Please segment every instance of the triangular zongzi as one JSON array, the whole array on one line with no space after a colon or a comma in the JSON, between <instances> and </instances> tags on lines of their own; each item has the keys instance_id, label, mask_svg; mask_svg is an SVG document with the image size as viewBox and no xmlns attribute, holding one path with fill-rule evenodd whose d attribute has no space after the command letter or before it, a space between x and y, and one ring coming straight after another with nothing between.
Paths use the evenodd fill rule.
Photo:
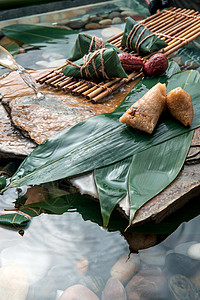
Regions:
<instances>
[{"instance_id":1,"label":"triangular zongzi","mask_svg":"<svg viewBox=\"0 0 200 300\"><path fill-rule=\"evenodd\" d=\"M83 57L84 55L99 49L104 48L111 49L115 49L118 53L123 51L114 45L107 42L104 42L103 39L96 36L91 36L85 33L79 33L75 42L74 46L71 51L70 55L68 59L71 61L74 61L79 59Z\"/></svg>"},{"instance_id":2,"label":"triangular zongzi","mask_svg":"<svg viewBox=\"0 0 200 300\"><path fill-rule=\"evenodd\" d=\"M169 92L167 95L166 99L166 103L169 110L172 115L183 124L186 126L191 125L193 118L193 109L192 100L190 94L188 93L180 87L177 87Z\"/></svg>"},{"instance_id":3,"label":"triangular zongzi","mask_svg":"<svg viewBox=\"0 0 200 300\"><path fill-rule=\"evenodd\" d=\"M148 133L152 133L163 110L165 106L166 96L166 85L164 84L159 83L154 86L141 98L137 101L121 116L120 121L120 122L125 123L130 126L137 129L144 131Z\"/></svg>"},{"instance_id":4,"label":"triangular zongzi","mask_svg":"<svg viewBox=\"0 0 200 300\"><path fill-rule=\"evenodd\" d=\"M74 62L70 62L68 59L68 66L64 67L62 71L66 76L70 76L82 78L101 78L105 79L114 78L127 78L128 76L124 70L118 57L117 52L113 49L109 49L103 48L98 50L97 50L86 55L82 58Z\"/></svg>"},{"instance_id":5,"label":"triangular zongzi","mask_svg":"<svg viewBox=\"0 0 200 300\"><path fill-rule=\"evenodd\" d=\"M163 40L159 39L156 35L149 30L145 25L141 23L137 23L135 20L130 17L126 18L126 23L124 33L122 39L121 46L125 47L130 51L136 51L137 53L144 54L151 53L159 50L167 46L167 43Z\"/></svg>"}]
</instances>

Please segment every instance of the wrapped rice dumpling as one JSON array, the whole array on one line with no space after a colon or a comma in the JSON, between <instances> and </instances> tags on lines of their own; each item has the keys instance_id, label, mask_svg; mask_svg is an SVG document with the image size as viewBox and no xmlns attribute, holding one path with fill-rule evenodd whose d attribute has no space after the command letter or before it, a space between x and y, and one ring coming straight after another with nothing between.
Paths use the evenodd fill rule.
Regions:
<instances>
[{"instance_id":1,"label":"wrapped rice dumpling","mask_svg":"<svg viewBox=\"0 0 200 300\"><path fill-rule=\"evenodd\" d=\"M154 86L141 98L137 101L121 116L120 121L120 122L125 123L130 126L137 129L144 131L151 134L153 131L162 112L165 106L166 96L166 88L165 84L164 84L159 83Z\"/></svg>"},{"instance_id":2,"label":"wrapped rice dumpling","mask_svg":"<svg viewBox=\"0 0 200 300\"><path fill-rule=\"evenodd\" d=\"M82 58L74 62L67 60L68 64L67 66L63 68L62 72L67 76L71 76L81 78L102 78L106 79L113 78L127 78L128 76L124 70L118 57L117 52L113 49L109 49L103 48L98 50L97 50L86 55Z\"/></svg>"},{"instance_id":3,"label":"wrapped rice dumpling","mask_svg":"<svg viewBox=\"0 0 200 300\"><path fill-rule=\"evenodd\" d=\"M119 48L111 44L106 42L104 43L103 39L95 36L91 36L84 33L79 33L78 36L73 48L72 49L70 56L68 59L72 61L77 60L84 56L84 55L94 51L102 48L115 49L118 53L121 52L122 52Z\"/></svg>"},{"instance_id":4,"label":"wrapped rice dumpling","mask_svg":"<svg viewBox=\"0 0 200 300\"><path fill-rule=\"evenodd\" d=\"M166 100L167 106L171 114L178 120L183 124L186 126L191 125L193 118L193 109L192 100L190 94L188 93L180 87L177 87L169 92L167 95Z\"/></svg>"},{"instance_id":5,"label":"wrapped rice dumpling","mask_svg":"<svg viewBox=\"0 0 200 300\"><path fill-rule=\"evenodd\" d=\"M128 49L128 51L135 51L140 54L146 54L154 52L159 50L167 46L166 42L160 39L148 29L147 30L146 26L141 23L137 23L135 20L130 17L126 18L126 24L124 32L122 39L121 46L129 48Z\"/></svg>"}]
</instances>

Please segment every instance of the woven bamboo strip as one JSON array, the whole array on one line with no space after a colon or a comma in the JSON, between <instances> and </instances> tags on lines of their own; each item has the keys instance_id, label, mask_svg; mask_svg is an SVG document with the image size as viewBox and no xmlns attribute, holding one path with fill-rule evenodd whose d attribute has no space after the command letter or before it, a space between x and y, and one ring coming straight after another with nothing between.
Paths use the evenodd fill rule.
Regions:
<instances>
[{"instance_id":1,"label":"woven bamboo strip","mask_svg":"<svg viewBox=\"0 0 200 300\"><path fill-rule=\"evenodd\" d=\"M187 43L185 42L180 43L176 43L176 46L174 43L173 47L166 49L165 50L164 52L166 56L170 55L170 54L184 46L191 41L199 36L200 36L200 32L198 29L198 32L196 34L192 35L191 36L187 38Z\"/></svg>"},{"instance_id":2,"label":"woven bamboo strip","mask_svg":"<svg viewBox=\"0 0 200 300\"><path fill-rule=\"evenodd\" d=\"M71 77L67 77L66 80L62 81L61 82L56 84L58 88L62 88L63 87L68 83L72 81L74 79Z\"/></svg>"},{"instance_id":3,"label":"woven bamboo strip","mask_svg":"<svg viewBox=\"0 0 200 300\"><path fill-rule=\"evenodd\" d=\"M58 67L46 74L41 76L42 77L37 78L38 83L39 82L43 81L43 79L49 76L56 71L61 71L63 67L64 69L65 65L66 67L68 63L67 63L63 64L63 65Z\"/></svg>"},{"instance_id":4,"label":"woven bamboo strip","mask_svg":"<svg viewBox=\"0 0 200 300\"><path fill-rule=\"evenodd\" d=\"M71 91L71 93L75 93L75 94L79 92L79 90L87 86L88 88L89 84L86 82L82 82L81 84ZM91 87L91 84L90 85Z\"/></svg>"},{"instance_id":5,"label":"woven bamboo strip","mask_svg":"<svg viewBox=\"0 0 200 300\"><path fill-rule=\"evenodd\" d=\"M135 73L137 72L133 73L135 72L131 73L128 77L129 78L124 78L122 79L118 82L112 86L108 89L103 92L97 96L92 98L91 101L94 104L100 101L107 96L111 94L120 87L132 80L133 78L135 79L143 75L143 73L142 72L138 73L139 72Z\"/></svg>"},{"instance_id":6,"label":"woven bamboo strip","mask_svg":"<svg viewBox=\"0 0 200 300\"><path fill-rule=\"evenodd\" d=\"M178 19L173 18L175 17L170 18L166 21L164 23L158 24L155 26L147 26L149 29L150 30L153 32L156 30L156 32L160 32L159 31L164 33L166 29L173 28L174 25L177 25L177 23L181 23L185 21L183 20L187 20L184 16L180 16L180 18Z\"/></svg>"},{"instance_id":7,"label":"woven bamboo strip","mask_svg":"<svg viewBox=\"0 0 200 300\"><path fill-rule=\"evenodd\" d=\"M156 28L160 27L159 28L165 24L169 24L167 23L174 21L175 17L174 19L174 15L164 14L164 16L158 20L152 22L148 22L144 24L151 30L151 29L153 30L156 26Z\"/></svg>"},{"instance_id":8,"label":"woven bamboo strip","mask_svg":"<svg viewBox=\"0 0 200 300\"><path fill-rule=\"evenodd\" d=\"M83 94L86 90L87 92L89 87L90 88L92 84L91 82L88 86L88 84L76 91L77 96L78 95L80 95L85 96Z\"/></svg>"},{"instance_id":9,"label":"woven bamboo strip","mask_svg":"<svg viewBox=\"0 0 200 300\"><path fill-rule=\"evenodd\" d=\"M160 32L171 35L174 35L179 32L183 30L188 26L192 25L192 26L196 23L195 20L188 20L190 19L186 20L185 22L180 21L182 22L178 22L174 23L177 25L167 28L166 30L160 31Z\"/></svg>"},{"instance_id":10,"label":"woven bamboo strip","mask_svg":"<svg viewBox=\"0 0 200 300\"><path fill-rule=\"evenodd\" d=\"M57 83L58 83L66 78L64 74L62 75L60 76L62 77L60 77L54 81L50 83L51 86L56 87Z\"/></svg>"},{"instance_id":11,"label":"woven bamboo strip","mask_svg":"<svg viewBox=\"0 0 200 300\"><path fill-rule=\"evenodd\" d=\"M86 97L86 99L90 100L91 99L103 91L110 86L116 83L117 81L118 83L121 79L118 78L110 81L109 81L103 85L99 87L91 93L89 93Z\"/></svg>"},{"instance_id":12,"label":"woven bamboo strip","mask_svg":"<svg viewBox=\"0 0 200 300\"><path fill-rule=\"evenodd\" d=\"M170 37L165 39L166 38L162 38L168 43L168 45L172 43L173 41L178 40L186 41L185 34L189 31L187 30L192 30L192 32L195 27L196 29L196 25L194 28L194 24L190 24L189 26L185 26L187 27L183 29L179 32L179 34L176 33L175 35L171 36ZM165 35L161 33L157 33L157 36L160 37L164 36ZM199 27L198 24L197 27Z\"/></svg>"}]
</instances>

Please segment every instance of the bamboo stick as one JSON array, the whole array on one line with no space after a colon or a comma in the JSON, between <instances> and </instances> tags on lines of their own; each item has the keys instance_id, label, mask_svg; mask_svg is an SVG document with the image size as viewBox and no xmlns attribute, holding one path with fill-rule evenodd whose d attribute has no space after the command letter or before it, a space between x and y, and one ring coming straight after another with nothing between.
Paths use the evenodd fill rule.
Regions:
<instances>
[{"instance_id":1,"label":"bamboo stick","mask_svg":"<svg viewBox=\"0 0 200 300\"><path fill-rule=\"evenodd\" d=\"M120 87L126 83L127 83L134 78L135 79L143 75L143 73L141 72L139 73L135 73L135 76L132 72L128 77L129 78L124 78L119 81L119 82L115 84L110 88L106 90L100 94L95 97L91 99L91 102L94 104L98 102L104 98L105 97L109 95Z\"/></svg>"},{"instance_id":2,"label":"bamboo stick","mask_svg":"<svg viewBox=\"0 0 200 300\"><path fill-rule=\"evenodd\" d=\"M177 21L178 18L175 18L174 15L170 15L166 14L165 17L164 17L158 21L154 21L153 24L149 23L151 24L147 24L147 26L150 30L154 30L154 27L159 28L163 26L163 24L168 24L170 21L170 23L174 21L175 20ZM180 17L182 17L181 15ZM185 18L184 16L183 18Z\"/></svg>"},{"instance_id":3,"label":"bamboo stick","mask_svg":"<svg viewBox=\"0 0 200 300\"><path fill-rule=\"evenodd\" d=\"M75 94L81 89L87 86L88 88L88 85L92 85L87 83L87 82L82 83L80 86L78 86L70 92L74 94Z\"/></svg>"},{"instance_id":4,"label":"bamboo stick","mask_svg":"<svg viewBox=\"0 0 200 300\"><path fill-rule=\"evenodd\" d=\"M53 82L57 79L61 77L60 73L59 75L58 73L57 75L45 81L46 84L51 84Z\"/></svg>"},{"instance_id":5,"label":"bamboo stick","mask_svg":"<svg viewBox=\"0 0 200 300\"><path fill-rule=\"evenodd\" d=\"M52 86L56 86L56 84L62 81L62 80L66 78L66 76L64 74L62 75L57 79L49 84Z\"/></svg>"},{"instance_id":6,"label":"bamboo stick","mask_svg":"<svg viewBox=\"0 0 200 300\"><path fill-rule=\"evenodd\" d=\"M73 79L72 77L66 77L66 80L63 81L57 84L57 87L60 88L64 87L67 83L71 82Z\"/></svg>"},{"instance_id":7,"label":"bamboo stick","mask_svg":"<svg viewBox=\"0 0 200 300\"><path fill-rule=\"evenodd\" d=\"M87 96L86 94L86 99L90 100L90 99L94 97L100 93L113 84L120 81L122 79L117 78L117 79L112 80L103 85L99 87L91 93L90 92Z\"/></svg>"},{"instance_id":8,"label":"bamboo stick","mask_svg":"<svg viewBox=\"0 0 200 300\"><path fill-rule=\"evenodd\" d=\"M174 35L179 32L183 30L188 26L192 25L193 26L196 22L194 19L191 23L191 20L186 20L188 21L183 22L185 23L181 22L182 26L181 24L181 27L179 22L175 24L177 25L172 27L171 27L166 30L162 30L164 31L162 32L170 35L172 34Z\"/></svg>"},{"instance_id":9,"label":"bamboo stick","mask_svg":"<svg viewBox=\"0 0 200 300\"><path fill-rule=\"evenodd\" d=\"M89 90L87 90L82 93L80 94L85 97L86 96L90 93L96 89L98 88L95 86L91 87L93 88L89 88Z\"/></svg>"},{"instance_id":10,"label":"bamboo stick","mask_svg":"<svg viewBox=\"0 0 200 300\"><path fill-rule=\"evenodd\" d=\"M199 31L194 35L193 35L187 39L187 42L183 42L179 44L173 45L173 47L169 48L166 50L165 51L165 55L167 56L173 52L184 46L191 41L199 36L200 36L200 31Z\"/></svg>"},{"instance_id":11,"label":"bamboo stick","mask_svg":"<svg viewBox=\"0 0 200 300\"><path fill-rule=\"evenodd\" d=\"M187 27L185 28L179 32L174 35L172 35L165 39L166 38L164 38L167 43L169 44L173 42L173 40L180 40L184 41L185 39L184 34L185 36L185 32L186 34L190 28L192 30L197 27L194 27L194 24L190 24L189 26L185 26ZM164 34L160 33L156 34L159 36L164 36Z\"/></svg>"},{"instance_id":12,"label":"bamboo stick","mask_svg":"<svg viewBox=\"0 0 200 300\"><path fill-rule=\"evenodd\" d=\"M153 31L152 32L156 30L156 32L162 31L160 32L165 32L165 30L169 28L173 28L174 24L177 25L177 24L183 22L181 21L185 20L185 17L184 16L180 16L180 17L175 19L173 15L171 19L170 17L167 21L166 19L163 25L163 23L159 24L157 24L156 28L151 26L148 26L149 30Z\"/></svg>"},{"instance_id":13,"label":"bamboo stick","mask_svg":"<svg viewBox=\"0 0 200 300\"><path fill-rule=\"evenodd\" d=\"M67 84L69 85L64 86L63 89L65 91L70 91L77 87L77 86L81 85L81 81L73 83L75 82L73 81L74 82Z\"/></svg>"},{"instance_id":14,"label":"bamboo stick","mask_svg":"<svg viewBox=\"0 0 200 300\"><path fill-rule=\"evenodd\" d=\"M123 31L114 36L108 39L107 42L110 43L114 41L116 39L122 36L123 35Z\"/></svg>"},{"instance_id":15,"label":"bamboo stick","mask_svg":"<svg viewBox=\"0 0 200 300\"><path fill-rule=\"evenodd\" d=\"M46 77L52 73L58 70L60 70L64 67L68 65L68 63L67 63L63 64L63 65L58 67L44 75L43 75L35 80L39 81L38 82L42 80L42 79Z\"/></svg>"},{"instance_id":16,"label":"bamboo stick","mask_svg":"<svg viewBox=\"0 0 200 300\"><path fill-rule=\"evenodd\" d=\"M166 13L163 17L157 20L151 21L153 22L148 22L145 24L148 28L152 28L153 31L154 27L163 26L163 24L167 24L169 22L173 21L175 19L174 15L167 14Z\"/></svg>"},{"instance_id":17,"label":"bamboo stick","mask_svg":"<svg viewBox=\"0 0 200 300\"><path fill-rule=\"evenodd\" d=\"M83 93L88 90L88 89L92 84L91 82L88 86L88 84L84 87L83 87L76 91L77 95L81 95L84 96Z\"/></svg>"},{"instance_id":18,"label":"bamboo stick","mask_svg":"<svg viewBox=\"0 0 200 300\"><path fill-rule=\"evenodd\" d=\"M196 35L196 33L200 33L200 26L198 25L195 26L191 28L187 31L186 32L181 34L180 36L179 34L179 38L184 38L186 42L186 44L187 42L188 44L187 39L193 36L194 35ZM170 45L177 44L178 44L178 41L174 42L173 40L167 44L169 45L164 49L167 50L172 46Z\"/></svg>"}]
</instances>

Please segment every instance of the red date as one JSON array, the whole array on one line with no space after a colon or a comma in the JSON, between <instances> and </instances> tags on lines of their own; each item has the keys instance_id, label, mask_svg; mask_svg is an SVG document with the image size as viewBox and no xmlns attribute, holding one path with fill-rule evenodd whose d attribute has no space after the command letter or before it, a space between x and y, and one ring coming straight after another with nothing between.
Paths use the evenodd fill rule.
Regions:
<instances>
[{"instance_id":1,"label":"red date","mask_svg":"<svg viewBox=\"0 0 200 300\"><path fill-rule=\"evenodd\" d=\"M121 53L119 53L118 56L120 60L121 64L125 71L131 72L136 70L140 70L143 66L143 60L141 58L131 55L133 54L123 52Z\"/></svg>"},{"instance_id":2,"label":"red date","mask_svg":"<svg viewBox=\"0 0 200 300\"><path fill-rule=\"evenodd\" d=\"M168 61L167 57L163 54L161 53L157 53L150 57L144 64L143 68L143 72L145 76L151 77L163 74L167 69L168 67Z\"/></svg>"}]
</instances>

